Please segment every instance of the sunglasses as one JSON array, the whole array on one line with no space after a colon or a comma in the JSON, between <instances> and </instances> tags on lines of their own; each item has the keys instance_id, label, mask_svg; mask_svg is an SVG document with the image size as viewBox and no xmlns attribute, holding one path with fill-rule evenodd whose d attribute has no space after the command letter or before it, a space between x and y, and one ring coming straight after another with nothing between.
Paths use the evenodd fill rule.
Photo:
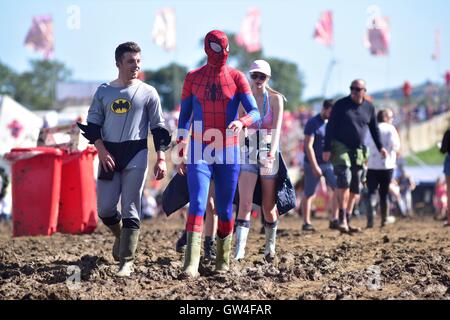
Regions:
<instances>
[{"instance_id":1,"label":"sunglasses","mask_svg":"<svg viewBox=\"0 0 450 320\"><path fill-rule=\"evenodd\" d=\"M262 81L265 81L267 77L267 75L260 73L251 73L250 76L252 80L256 80L258 79Z\"/></svg>"},{"instance_id":2,"label":"sunglasses","mask_svg":"<svg viewBox=\"0 0 450 320\"><path fill-rule=\"evenodd\" d=\"M354 86L350 87L350 90L353 91L360 92L365 90L365 88L353 87Z\"/></svg>"}]
</instances>

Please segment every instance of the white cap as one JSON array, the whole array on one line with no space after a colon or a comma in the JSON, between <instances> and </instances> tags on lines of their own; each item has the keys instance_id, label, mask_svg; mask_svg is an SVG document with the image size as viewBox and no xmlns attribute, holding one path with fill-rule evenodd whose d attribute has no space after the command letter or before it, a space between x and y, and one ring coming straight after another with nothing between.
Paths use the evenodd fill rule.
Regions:
<instances>
[{"instance_id":1,"label":"white cap","mask_svg":"<svg viewBox=\"0 0 450 320\"><path fill-rule=\"evenodd\" d=\"M264 60L255 60L252 64L249 71L251 73L255 72L259 72L264 74L270 77L271 75L271 68L269 64L269 63Z\"/></svg>"}]
</instances>

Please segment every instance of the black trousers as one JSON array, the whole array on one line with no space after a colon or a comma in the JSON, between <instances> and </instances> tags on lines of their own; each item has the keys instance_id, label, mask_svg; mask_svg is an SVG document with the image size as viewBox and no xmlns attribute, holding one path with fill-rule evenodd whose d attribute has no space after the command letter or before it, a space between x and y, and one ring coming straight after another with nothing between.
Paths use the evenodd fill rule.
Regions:
<instances>
[{"instance_id":1,"label":"black trousers","mask_svg":"<svg viewBox=\"0 0 450 320\"><path fill-rule=\"evenodd\" d=\"M393 175L393 169L377 170L369 169L367 173L368 199L369 202L375 194L378 189L380 201L380 208L382 220L385 221L388 211L388 200L389 186L391 182ZM370 206L369 205L370 211L368 217L368 222L372 221L373 223L374 209L372 202Z\"/></svg>"}]
</instances>

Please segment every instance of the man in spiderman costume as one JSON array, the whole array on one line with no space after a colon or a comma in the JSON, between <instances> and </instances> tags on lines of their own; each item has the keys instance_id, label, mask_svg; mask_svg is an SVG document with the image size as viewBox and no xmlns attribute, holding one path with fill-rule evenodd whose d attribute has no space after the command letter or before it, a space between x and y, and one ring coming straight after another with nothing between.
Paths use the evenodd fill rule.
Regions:
<instances>
[{"instance_id":1,"label":"man in spiderman costume","mask_svg":"<svg viewBox=\"0 0 450 320\"><path fill-rule=\"evenodd\" d=\"M195 278L198 274L204 214L206 209L210 181L214 178L215 186L215 199L218 218L216 268L217 273L229 271L230 256L232 241L232 233L234 222L232 210L232 205L237 185L240 167L239 134L243 127L247 127L261 118L248 82L242 73L225 65L230 51L226 34L221 31L214 30L205 35L204 48L207 55L207 64L187 74L184 83L182 94L181 108L178 125L178 143L181 150L179 154L183 158L180 168L180 174L187 174L190 202L189 212L186 227L188 237L182 276ZM194 122L187 157L184 152L192 121ZM241 102L247 114L238 120L238 109Z\"/></svg>"}]
</instances>

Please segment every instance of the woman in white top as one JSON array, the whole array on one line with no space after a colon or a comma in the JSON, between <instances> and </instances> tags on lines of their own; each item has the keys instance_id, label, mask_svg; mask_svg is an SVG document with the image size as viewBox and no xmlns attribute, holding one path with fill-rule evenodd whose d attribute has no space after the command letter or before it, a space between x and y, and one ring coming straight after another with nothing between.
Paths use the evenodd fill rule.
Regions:
<instances>
[{"instance_id":1,"label":"woman in white top","mask_svg":"<svg viewBox=\"0 0 450 320\"><path fill-rule=\"evenodd\" d=\"M376 195L376 191L379 191L381 218L381 224L382 228L386 224L386 220L388 216L388 198L389 186L391 182L396 164L397 154L400 150L400 139L396 128L392 125L393 119L393 112L389 109L385 109L378 112L377 117L380 134L381 142L383 146L387 151L387 156L383 157L378 151L370 135L366 136L366 145L369 149L370 153L368 163L367 182L369 195L368 199L370 202L368 216L367 214L368 221L367 228L373 228L373 222L375 213Z\"/></svg>"},{"instance_id":2,"label":"woman in white top","mask_svg":"<svg viewBox=\"0 0 450 320\"><path fill-rule=\"evenodd\" d=\"M277 178L279 145L285 97L268 85L271 75L271 69L269 63L263 60L257 60L252 63L249 71L251 79L251 87L261 115L261 120L250 127L247 133L249 137L249 148L250 141L258 141L257 136L260 140L259 146L256 144L258 157L249 149L244 156L241 165L238 185L239 189L239 207L235 230L236 242L234 260L242 260L245 256L245 249L250 226L250 215L252 208L253 196L258 177L260 175L262 194L262 213L264 217L264 225L266 240L264 255L266 261L271 262L275 259L276 235L278 223L278 213L276 205L277 199L276 188Z\"/></svg>"}]
</instances>

